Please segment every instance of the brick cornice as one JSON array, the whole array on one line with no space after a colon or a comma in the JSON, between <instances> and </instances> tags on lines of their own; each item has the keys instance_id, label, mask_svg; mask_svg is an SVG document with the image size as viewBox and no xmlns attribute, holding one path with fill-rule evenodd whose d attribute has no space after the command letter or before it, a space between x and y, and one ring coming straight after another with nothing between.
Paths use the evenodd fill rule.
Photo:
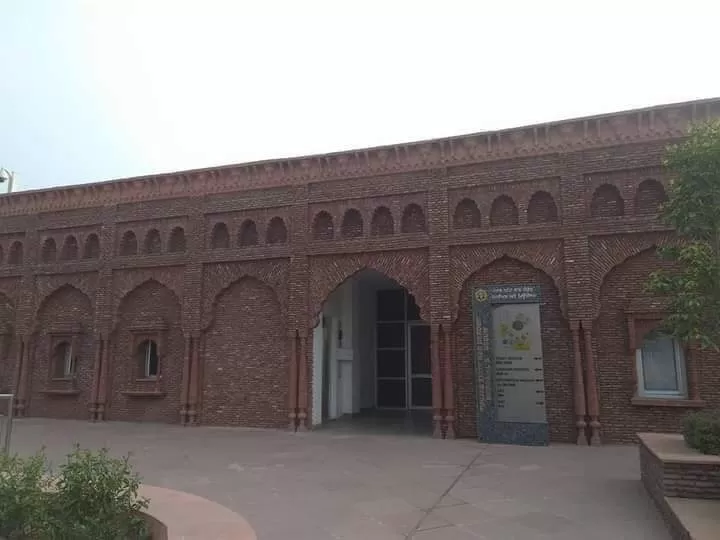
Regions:
<instances>
[{"instance_id":1,"label":"brick cornice","mask_svg":"<svg viewBox=\"0 0 720 540\"><path fill-rule=\"evenodd\" d=\"M299 185L328 180L402 173L513 158L675 138L683 135L691 122L720 116L720 98L715 98L548 123L454 137L320 155L258 162L140 177L91 184L17 193L0 197L0 216L8 216L121 203L204 195L291 185Z\"/></svg>"}]
</instances>

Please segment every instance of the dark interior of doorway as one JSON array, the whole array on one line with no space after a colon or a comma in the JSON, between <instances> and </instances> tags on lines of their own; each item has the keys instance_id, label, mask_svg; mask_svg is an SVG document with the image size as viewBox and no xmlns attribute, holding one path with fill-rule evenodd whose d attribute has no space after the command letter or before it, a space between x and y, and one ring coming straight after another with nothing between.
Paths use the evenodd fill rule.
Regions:
<instances>
[{"instance_id":1,"label":"dark interior of doorway","mask_svg":"<svg viewBox=\"0 0 720 540\"><path fill-rule=\"evenodd\" d=\"M377 290L376 307L376 372L377 386L376 401L378 409L419 409L432 407L432 385L430 365L430 328L421 321L419 309L412 295L404 289Z\"/></svg>"}]
</instances>

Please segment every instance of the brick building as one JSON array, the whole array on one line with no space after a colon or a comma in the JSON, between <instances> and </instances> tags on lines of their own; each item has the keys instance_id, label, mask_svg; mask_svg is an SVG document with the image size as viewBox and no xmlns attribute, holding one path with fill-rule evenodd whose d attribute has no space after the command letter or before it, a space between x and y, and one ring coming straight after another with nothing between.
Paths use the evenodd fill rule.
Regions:
<instances>
[{"instance_id":1,"label":"brick building","mask_svg":"<svg viewBox=\"0 0 720 540\"><path fill-rule=\"evenodd\" d=\"M666 145L682 137L689 123L720 115L720 100L707 100L424 142L18 193L0 197L0 390L15 392L17 415L104 420L135 420L305 429L340 415L375 408L429 408L436 436L475 436L479 386L474 366L471 294L474 286L523 282L540 286L546 412L551 441L628 442L637 430L676 430L684 413L693 408L720 404L720 373L709 354L683 348L652 331L662 313L662 303L642 292L647 274L660 265L654 248L673 241L673 235L656 217L668 180L659 166Z\"/></svg>"}]
</instances>

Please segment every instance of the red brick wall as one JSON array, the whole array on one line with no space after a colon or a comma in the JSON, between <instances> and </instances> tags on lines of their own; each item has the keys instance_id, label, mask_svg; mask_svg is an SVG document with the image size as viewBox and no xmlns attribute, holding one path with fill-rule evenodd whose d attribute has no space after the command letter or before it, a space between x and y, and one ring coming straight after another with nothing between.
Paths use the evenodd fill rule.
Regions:
<instances>
[{"instance_id":1,"label":"red brick wall","mask_svg":"<svg viewBox=\"0 0 720 540\"><path fill-rule=\"evenodd\" d=\"M673 429L684 410L627 408L627 371L611 372L609 366L626 365L608 336L624 336L625 328L611 297L601 299L600 286L606 275L629 255L660 241L667 243L672 235L652 211L663 194L640 185L649 178L668 183L660 166L665 146L683 135L680 119L699 112L688 104L671 115L667 111L579 121L505 133L332 156L183 173L29 195L20 193L2 199L0 242L0 288L11 300L10 326L14 336L0 368L0 383L13 385L20 341L31 342L34 361L42 341L33 333L43 317L42 297L67 282L86 293L93 316L86 334L109 340L108 419L179 421L183 370L199 342L203 422L271 426L286 426L290 366L306 367L300 374L300 397L310 393L309 333L329 292L363 267L378 270L409 289L415 296L425 321L448 328L456 317L461 338L454 368L460 435L474 434L474 403L469 365L467 276L490 282L533 280L543 285L548 398L553 440L573 440L571 344L566 320L598 332L595 343L602 402L600 420L609 440L626 440L631 429ZM160 385L135 382L132 326L152 318L162 320L164 346ZM712 403L718 381L709 358L698 357L701 397ZM640 278L619 279L621 294L638 296ZM43 263L42 245L49 237L55 242L55 256ZM504 262L482 268L504 254L532 265ZM247 275L257 278L235 284L214 303L218 291ZM69 238L75 238L78 248L60 260ZM217 223L226 223L224 238L211 240ZM73 307L70 303L56 317L69 322ZM125 253L122 239L129 230L136 236ZM152 386L153 397L127 396ZM30 399L32 412L41 402L34 392ZM298 335L293 347L286 343L289 335ZM446 358L443 338L439 357ZM151 277L165 284L145 283Z\"/></svg>"},{"instance_id":2,"label":"red brick wall","mask_svg":"<svg viewBox=\"0 0 720 540\"><path fill-rule=\"evenodd\" d=\"M287 427L288 353L286 333L278 301L272 289L258 280L245 277L220 293L216 301L212 324L204 337L203 407L201 421L208 424L253 426L258 427Z\"/></svg>"},{"instance_id":3,"label":"red brick wall","mask_svg":"<svg viewBox=\"0 0 720 540\"><path fill-rule=\"evenodd\" d=\"M152 279L140 285L123 298L118 309L117 325L112 338L112 354L110 360L110 400L107 407L107 418L112 420L154 421L175 423L179 421L180 396L185 346L181 325L181 306L177 297L171 290ZM160 348L160 377L158 381L142 381L136 346L147 337L158 340ZM126 392L158 392L157 397L131 395Z\"/></svg>"},{"instance_id":4,"label":"red brick wall","mask_svg":"<svg viewBox=\"0 0 720 540\"><path fill-rule=\"evenodd\" d=\"M12 300L5 295L0 293L0 393L8 393L12 392L17 356L18 339L14 336L15 311Z\"/></svg>"},{"instance_id":5,"label":"red brick wall","mask_svg":"<svg viewBox=\"0 0 720 540\"><path fill-rule=\"evenodd\" d=\"M46 298L38 313L32 358L32 367L30 379L31 389L28 414L32 416L84 419L88 418L88 404L94 379L95 343L93 332L93 309L90 299L82 292L72 286L63 286ZM55 373L53 363L53 346L62 341L71 340L74 335L77 341L77 349L73 352L76 359L76 382L52 380ZM76 390L80 393L67 395L45 393L54 390ZM67 329L63 327L67 323L74 325ZM53 335L53 331L69 334ZM75 324L78 325L76 334Z\"/></svg>"},{"instance_id":6,"label":"red brick wall","mask_svg":"<svg viewBox=\"0 0 720 540\"><path fill-rule=\"evenodd\" d=\"M683 407L634 405L630 402L636 393L635 352L630 350L630 338L628 330L628 310L651 309L658 303L643 291L644 284L653 270L660 268L670 269L668 262L659 258L654 249L648 249L628 259L609 272L601 288L600 299L600 314L594 326L594 340L597 358L598 383L600 392L600 412L604 442L631 442L635 440L635 433L645 431L678 431L688 409ZM694 350L686 360L687 364L694 362L698 371L699 397L707 401L709 406L720 406L720 373L717 368L717 356Z\"/></svg>"},{"instance_id":7,"label":"red brick wall","mask_svg":"<svg viewBox=\"0 0 720 540\"><path fill-rule=\"evenodd\" d=\"M541 271L514 259L502 258L475 272L466 282L461 290L459 315L454 327L456 355L454 360L457 416L457 431L459 436L476 437L476 398L474 381L471 295L472 287L505 284L537 284L541 286L542 299L541 312L547 414L551 440L558 442L573 442L572 353L572 343L569 328L561 313L559 296L552 279Z\"/></svg>"}]
</instances>

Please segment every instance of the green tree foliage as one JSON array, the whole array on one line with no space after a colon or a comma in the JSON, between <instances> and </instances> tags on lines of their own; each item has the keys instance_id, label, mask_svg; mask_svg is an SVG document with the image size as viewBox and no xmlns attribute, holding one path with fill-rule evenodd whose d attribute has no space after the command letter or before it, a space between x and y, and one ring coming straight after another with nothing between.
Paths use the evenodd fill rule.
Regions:
<instances>
[{"instance_id":1,"label":"green tree foliage","mask_svg":"<svg viewBox=\"0 0 720 540\"><path fill-rule=\"evenodd\" d=\"M676 229L682 240L677 246L665 247L659 250L662 257L678 263L676 271L657 271L652 273L647 284L648 291L668 298L668 314L664 322L665 330L683 342L693 342L704 348L720 349L720 122L711 122L692 127L687 140L668 149L665 164L672 179L666 203L663 208L663 220Z\"/></svg>"}]
</instances>

